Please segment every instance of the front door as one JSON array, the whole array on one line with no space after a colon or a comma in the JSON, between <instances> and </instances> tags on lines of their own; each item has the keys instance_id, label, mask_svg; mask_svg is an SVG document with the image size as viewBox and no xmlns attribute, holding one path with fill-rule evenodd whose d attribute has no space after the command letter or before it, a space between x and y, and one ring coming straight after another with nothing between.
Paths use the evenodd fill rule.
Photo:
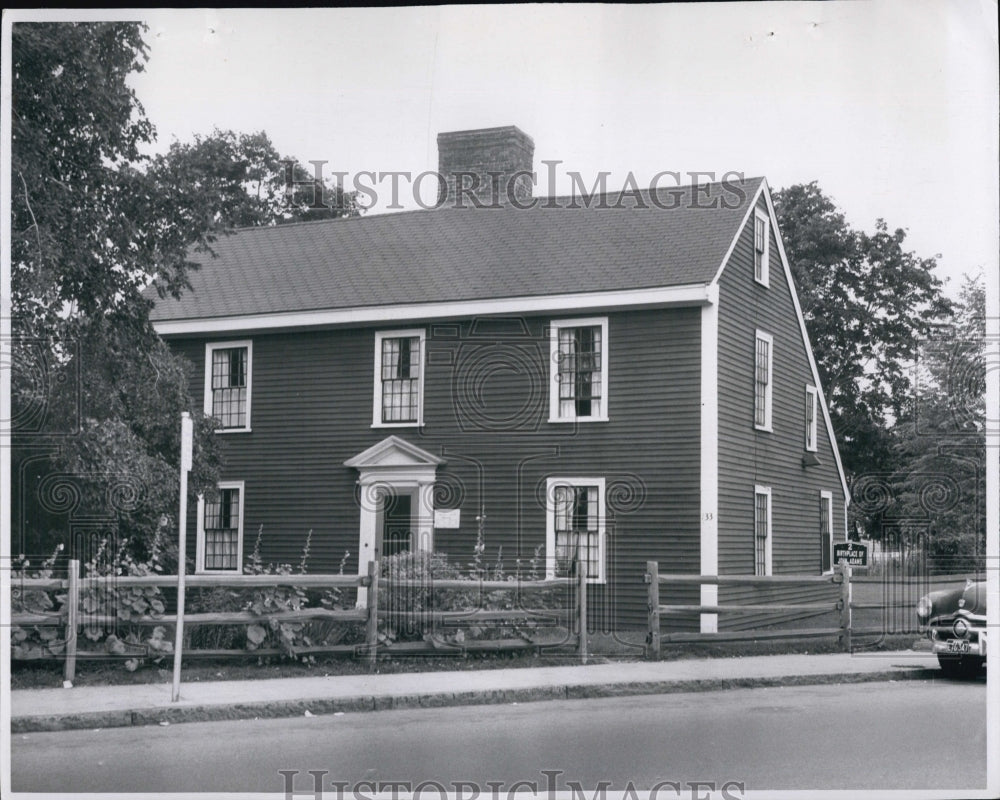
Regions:
<instances>
[{"instance_id":1,"label":"front door","mask_svg":"<svg viewBox=\"0 0 1000 800\"><path fill-rule=\"evenodd\" d=\"M384 506L381 553L383 557L390 556L403 552L410 552L412 548L412 494L396 494L388 494L384 499Z\"/></svg>"}]
</instances>

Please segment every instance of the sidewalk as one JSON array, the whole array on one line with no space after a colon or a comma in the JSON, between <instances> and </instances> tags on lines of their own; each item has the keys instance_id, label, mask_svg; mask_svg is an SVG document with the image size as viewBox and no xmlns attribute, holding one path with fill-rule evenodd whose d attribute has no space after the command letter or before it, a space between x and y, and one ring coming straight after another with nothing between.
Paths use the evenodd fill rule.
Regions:
<instances>
[{"instance_id":1,"label":"sidewalk","mask_svg":"<svg viewBox=\"0 0 1000 800\"><path fill-rule=\"evenodd\" d=\"M339 676L257 680L181 683L181 701L171 704L169 683L11 691L12 732L76 729L268 717L281 717L419 707L487 704L772 686L931 678L940 676L935 657L925 652L904 651L891 653L784 655L508 669Z\"/></svg>"}]
</instances>

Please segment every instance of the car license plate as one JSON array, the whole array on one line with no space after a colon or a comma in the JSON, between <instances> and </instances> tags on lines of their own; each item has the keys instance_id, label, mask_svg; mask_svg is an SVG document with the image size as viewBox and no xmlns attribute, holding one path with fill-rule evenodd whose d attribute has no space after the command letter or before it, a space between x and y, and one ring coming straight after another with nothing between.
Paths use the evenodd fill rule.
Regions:
<instances>
[{"instance_id":1,"label":"car license plate","mask_svg":"<svg viewBox=\"0 0 1000 800\"><path fill-rule=\"evenodd\" d=\"M969 641L965 640L949 640L946 644L946 648L948 652L961 653L967 653L971 652L971 645Z\"/></svg>"}]
</instances>

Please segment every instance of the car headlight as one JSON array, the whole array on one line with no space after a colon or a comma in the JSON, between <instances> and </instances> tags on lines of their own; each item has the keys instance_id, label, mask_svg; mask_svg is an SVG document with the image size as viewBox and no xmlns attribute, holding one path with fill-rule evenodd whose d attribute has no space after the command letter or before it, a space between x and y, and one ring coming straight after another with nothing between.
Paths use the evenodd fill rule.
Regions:
<instances>
[{"instance_id":1,"label":"car headlight","mask_svg":"<svg viewBox=\"0 0 1000 800\"><path fill-rule=\"evenodd\" d=\"M964 638L968 635L969 629L969 624L962 618L955 620L953 627L953 633L959 638Z\"/></svg>"},{"instance_id":2,"label":"car headlight","mask_svg":"<svg viewBox=\"0 0 1000 800\"><path fill-rule=\"evenodd\" d=\"M932 610L932 604L930 598L924 595L919 601L916 608L917 616L922 619L926 619L930 617Z\"/></svg>"}]
</instances>

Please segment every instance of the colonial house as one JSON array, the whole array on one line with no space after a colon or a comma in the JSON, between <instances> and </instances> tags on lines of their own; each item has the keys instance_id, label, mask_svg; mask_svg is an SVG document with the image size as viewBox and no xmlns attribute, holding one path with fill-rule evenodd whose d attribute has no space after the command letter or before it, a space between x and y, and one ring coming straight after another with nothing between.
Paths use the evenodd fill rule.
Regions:
<instances>
[{"instance_id":1,"label":"colonial house","mask_svg":"<svg viewBox=\"0 0 1000 800\"><path fill-rule=\"evenodd\" d=\"M846 482L767 183L757 178L590 199L530 198L534 143L515 127L439 135L440 173L498 174L517 188L510 198L479 207L455 202L463 184L449 181L440 208L241 230L218 241L180 300L159 300L152 314L158 332L194 364L206 411L218 419L227 457L219 498L192 508L189 530L198 573L239 572L260 530L264 561L297 562L308 531L313 531L310 570L335 570L347 552L347 569L365 572L376 555L424 548L467 563L482 533L488 563L501 556L508 570L537 556L550 576L585 567L606 627L636 627L645 623L644 563L656 559L662 571L709 574L819 574L832 569L832 542L846 538ZM746 621L703 615L681 625L709 630ZM702 587L702 601L716 601L715 587ZM809 597L807 590L790 588L781 597Z\"/></svg>"}]
</instances>

